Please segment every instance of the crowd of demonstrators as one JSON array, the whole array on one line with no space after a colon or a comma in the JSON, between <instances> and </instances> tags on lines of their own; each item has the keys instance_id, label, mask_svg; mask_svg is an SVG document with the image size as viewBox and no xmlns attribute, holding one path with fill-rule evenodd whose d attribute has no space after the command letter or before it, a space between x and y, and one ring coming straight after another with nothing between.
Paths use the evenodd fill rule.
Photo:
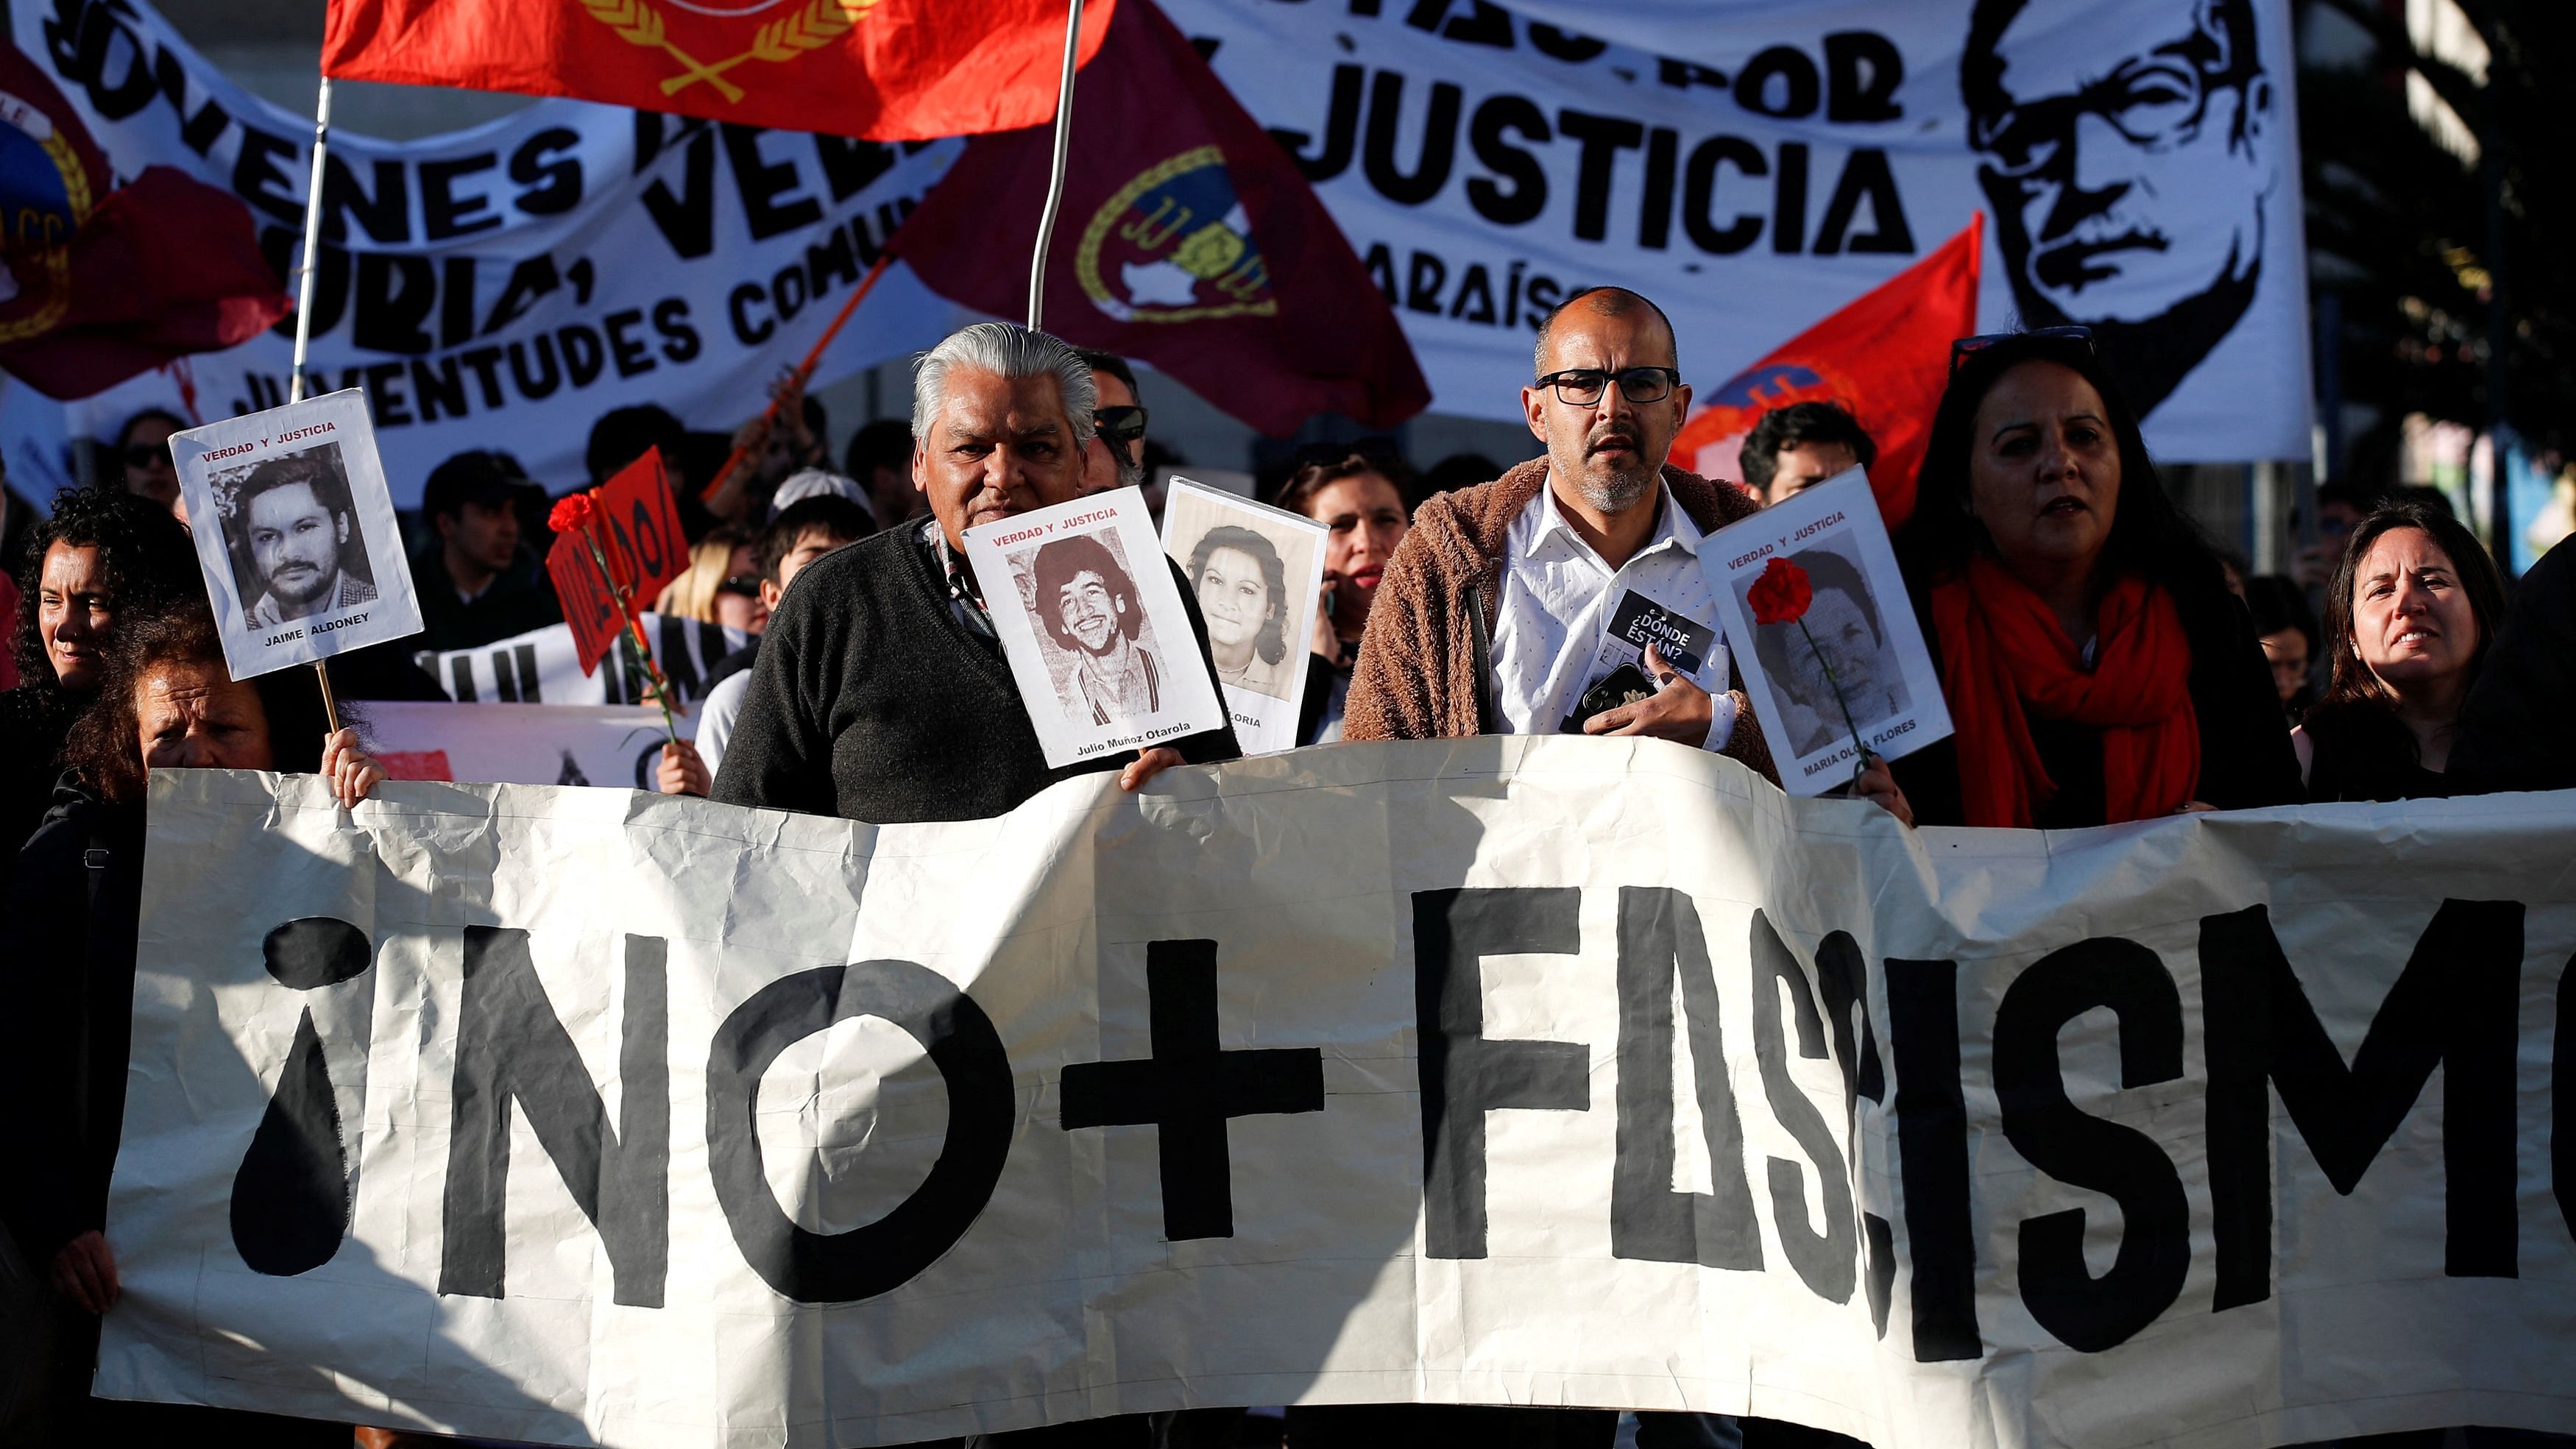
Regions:
<instances>
[{"instance_id":1,"label":"crowd of demonstrators","mask_svg":"<svg viewBox=\"0 0 2576 1449\"><path fill-rule=\"evenodd\" d=\"M214 1428L278 1445L348 1443L345 1426L89 1398L87 1391L101 1316L120 1296L116 1252L105 1226L105 1207L122 1121L140 923L147 777L161 769L237 768L322 774L342 808L352 808L386 777L349 726L332 732L313 672L289 668L244 683L229 676L213 617L201 598L141 609L129 592L118 596L118 617L87 665L97 676L95 705L83 714L66 747L67 770L50 813L17 853L1 915L13 936L0 984L13 1009L0 1017L0 1065L13 1108L3 1126L12 1170L0 1179L0 1214L21 1254L51 1280L58 1306L40 1412L46 1430L63 1443L191 1442Z\"/></svg>"},{"instance_id":2,"label":"crowd of demonstrators","mask_svg":"<svg viewBox=\"0 0 2576 1449\"><path fill-rule=\"evenodd\" d=\"M2506 586L2492 559L2465 526L2443 512L2407 501L2381 507L2353 529L2327 592L2324 637L2330 672L2324 696L2307 709L2293 740L2310 800L2389 800L2447 796L2446 769L2465 703L2506 614Z\"/></svg>"},{"instance_id":3,"label":"crowd of demonstrators","mask_svg":"<svg viewBox=\"0 0 2576 1449\"><path fill-rule=\"evenodd\" d=\"M1849 411L1833 402L1809 401L1772 409L1759 419L1741 446L1739 463L1743 483L1766 508L1856 466L1866 468L1876 463L1876 444Z\"/></svg>"},{"instance_id":4,"label":"crowd of demonstrators","mask_svg":"<svg viewBox=\"0 0 2576 1449\"><path fill-rule=\"evenodd\" d=\"M525 513L543 493L512 454L476 449L454 455L433 468L425 481L422 511L436 537L433 545L412 557L415 588L424 628L415 648L436 653L473 648L560 622L563 614L541 560L525 540Z\"/></svg>"},{"instance_id":5,"label":"crowd of demonstrators","mask_svg":"<svg viewBox=\"0 0 2576 1449\"><path fill-rule=\"evenodd\" d=\"M758 551L758 593L765 612L776 613L793 581L808 565L875 532L869 511L855 499L831 490L792 500L763 532ZM729 654L709 671L707 692L698 706L695 740L666 744L657 769L656 786L664 794L708 795L749 689L763 634L756 634L744 647Z\"/></svg>"},{"instance_id":6,"label":"crowd of demonstrators","mask_svg":"<svg viewBox=\"0 0 2576 1449\"><path fill-rule=\"evenodd\" d=\"M1960 341L1933 425L1910 519L1895 537L1900 564L1940 675L1954 734L1897 762L1895 774L1913 818L1923 824L2060 828L2116 823L2209 808L2229 809L2296 802L2301 790L2277 694L2243 606L2227 589L2217 559L2159 484L2134 415L2088 337L2065 330Z\"/></svg>"},{"instance_id":7,"label":"crowd of demonstrators","mask_svg":"<svg viewBox=\"0 0 2576 1449\"><path fill-rule=\"evenodd\" d=\"M1309 647L1317 657L1309 669L1296 738L1301 746L1340 741L1359 645L1388 563L1411 526L1411 509L1389 463L1353 450L1333 449L1299 466L1277 496L1277 505L1322 524L1327 530L1321 603Z\"/></svg>"}]
</instances>

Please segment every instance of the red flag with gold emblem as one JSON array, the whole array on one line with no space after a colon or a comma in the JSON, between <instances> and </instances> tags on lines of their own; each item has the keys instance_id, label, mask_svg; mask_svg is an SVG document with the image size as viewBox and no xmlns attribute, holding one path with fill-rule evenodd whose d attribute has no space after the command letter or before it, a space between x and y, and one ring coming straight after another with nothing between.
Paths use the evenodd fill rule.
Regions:
<instances>
[{"instance_id":1,"label":"red flag with gold emblem","mask_svg":"<svg viewBox=\"0 0 2576 1449\"><path fill-rule=\"evenodd\" d=\"M1809 400L1837 403L1851 412L1879 449L1869 476L1885 522L1892 529L1903 523L1913 507L1916 476L1947 376L1948 343L1975 331L1982 233L1982 215L1942 246L1717 387L1705 393L1673 444L1672 460L1705 476L1736 477L1739 445L1766 412Z\"/></svg>"},{"instance_id":2,"label":"red flag with gold emblem","mask_svg":"<svg viewBox=\"0 0 2576 1449\"><path fill-rule=\"evenodd\" d=\"M882 140L928 139L1029 126L1051 119L1056 105L1067 7L1063 0L433 0L329 0L321 70L334 78L561 96L763 127ZM1116 0L1092 0L1085 8L1079 57L1087 63L1111 21Z\"/></svg>"},{"instance_id":3,"label":"red flag with gold emblem","mask_svg":"<svg viewBox=\"0 0 2576 1449\"><path fill-rule=\"evenodd\" d=\"M1149 0L1122 0L1119 19L1075 94L1062 214L1049 254L1043 326L1068 341L1138 359L1188 381L1221 383L1203 395L1265 435L1286 436L1315 414L1340 413L1373 427L1390 427L1428 406L1430 391L1393 310L1292 158L1238 103L1179 29ZM935 293L978 311L1015 318L1025 315L1027 276L1051 161L1051 127L975 138L889 244Z\"/></svg>"}]
</instances>

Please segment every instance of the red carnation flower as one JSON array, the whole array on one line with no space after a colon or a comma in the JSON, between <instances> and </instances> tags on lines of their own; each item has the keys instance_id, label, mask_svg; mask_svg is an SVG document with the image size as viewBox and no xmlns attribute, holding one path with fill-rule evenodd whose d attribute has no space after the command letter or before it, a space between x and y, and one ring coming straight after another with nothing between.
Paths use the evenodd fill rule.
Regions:
<instances>
[{"instance_id":1,"label":"red carnation flower","mask_svg":"<svg viewBox=\"0 0 2576 1449\"><path fill-rule=\"evenodd\" d=\"M1760 626L1800 621L1810 605L1812 590L1807 574L1801 567L1785 558L1774 557L1747 593L1747 602Z\"/></svg>"},{"instance_id":2,"label":"red carnation flower","mask_svg":"<svg viewBox=\"0 0 2576 1449\"><path fill-rule=\"evenodd\" d=\"M548 520L549 529L558 534L568 534L580 531L588 526L594 510L593 501L587 492L575 492L557 501L552 507Z\"/></svg>"}]
</instances>

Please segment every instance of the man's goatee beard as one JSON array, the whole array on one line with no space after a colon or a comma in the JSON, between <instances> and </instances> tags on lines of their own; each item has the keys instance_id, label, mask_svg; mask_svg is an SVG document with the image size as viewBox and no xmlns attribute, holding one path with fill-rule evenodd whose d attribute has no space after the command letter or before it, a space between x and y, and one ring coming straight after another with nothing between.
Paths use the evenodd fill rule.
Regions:
<instances>
[{"instance_id":1,"label":"man's goatee beard","mask_svg":"<svg viewBox=\"0 0 2576 1449\"><path fill-rule=\"evenodd\" d=\"M1606 479L1597 478L1587 472L1576 474L1576 489L1587 505L1606 514L1623 513L1643 499L1658 479L1655 470L1641 469L1617 472Z\"/></svg>"}]
</instances>

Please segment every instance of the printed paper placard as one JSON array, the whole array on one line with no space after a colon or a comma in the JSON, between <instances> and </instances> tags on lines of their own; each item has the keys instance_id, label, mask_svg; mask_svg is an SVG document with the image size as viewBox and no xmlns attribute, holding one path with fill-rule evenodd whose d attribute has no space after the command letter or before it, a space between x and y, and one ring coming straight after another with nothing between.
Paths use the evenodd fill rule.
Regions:
<instances>
[{"instance_id":1,"label":"printed paper placard","mask_svg":"<svg viewBox=\"0 0 2576 1449\"><path fill-rule=\"evenodd\" d=\"M1225 726L1228 714L1203 666L1179 590L1160 552L1142 491L1132 487L1081 499L968 530L963 536L968 558L983 586L997 632L1049 766L1059 768L1113 752L1139 749Z\"/></svg>"},{"instance_id":2,"label":"printed paper placard","mask_svg":"<svg viewBox=\"0 0 2576 1449\"><path fill-rule=\"evenodd\" d=\"M1212 660L1243 752L1248 755L1294 749L1320 594L1327 529L1314 521L1184 477L1173 476L1164 510L1163 547L1195 594L1208 631Z\"/></svg>"},{"instance_id":3,"label":"printed paper placard","mask_svg":"<svg viewBox=\"0 0 2576 1449\"><path fill-rule=\"evenodd\" d=\"M423 628L363 389L350 389L176 433L169 440L230 673L238 680L419 633Z\"/></svg>"},{"instance_id":4,"label":"printed paper placard","mask_svg":"<svg viewBox=\"0 0 2576 1449\"><path fill-rule=\"evenodd\" d=\"M1865 473L1857 466L1709 537L1699 554L1730 640L1751 642L1733 656L1789 793L1812 797L1848 783L1857 767L1858 741L1880 757L1900 758L1951 733L1937 668L1929 656ZM1790 608L1768 608L1775 591L1785 596Z\"/></svg>"}]
</instances>

